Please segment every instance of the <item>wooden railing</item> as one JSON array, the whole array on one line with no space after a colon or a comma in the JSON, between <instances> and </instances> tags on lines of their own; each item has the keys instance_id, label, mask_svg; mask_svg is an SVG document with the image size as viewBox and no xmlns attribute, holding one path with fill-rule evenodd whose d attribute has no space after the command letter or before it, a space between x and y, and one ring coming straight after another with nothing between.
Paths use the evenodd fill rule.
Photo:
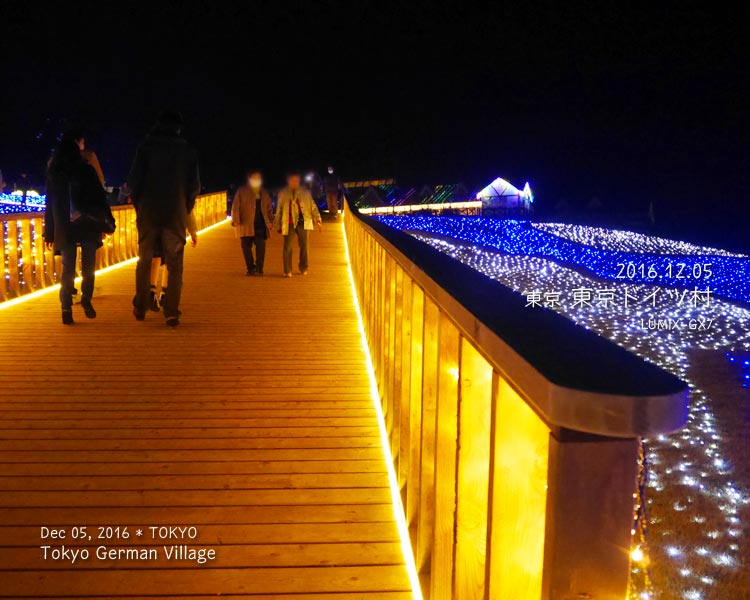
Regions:
<instances>
[{"instance_id":1,"label":"wooden railing","mask_svg":"<svg viewBox=\"0 0 750 600\"><path fill-rule=\"evenodd\" d=\"M52 250L46 248L43 241L44 213L20 213L0 216L0 267L4 275L0 285L0 302L18 297L58 283L61 267L59 257L54 256ZM117 224L117 230L105 239L102 247L97 253L97 270L137 256L138 233L135 224L135 210L130 204L112 208ZM199 230L226 218L227 207L225 191L198 196L193 212Z\"/></svg>"},{"instance_id":2,"label":"wooden railing","mask_svg":"<svg viewBox=\"0 0 750 600\"><path fill-rule=\"evenodd\" d=\"M549 311L535 312L525 308L522 297L416 240L354 210L347 210L345 226L352 270L381 399L416 565L424 595L432 599L554 600L580 598L623 600L626 596L637 462L637 436L680 429L687 417L687 390L681 381Z\"/></svg>"}]
</instances>

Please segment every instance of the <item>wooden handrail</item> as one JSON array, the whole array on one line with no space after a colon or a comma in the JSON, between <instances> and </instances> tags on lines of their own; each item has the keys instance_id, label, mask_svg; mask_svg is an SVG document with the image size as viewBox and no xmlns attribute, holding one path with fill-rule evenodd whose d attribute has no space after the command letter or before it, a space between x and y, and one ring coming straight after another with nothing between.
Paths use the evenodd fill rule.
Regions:
<instances>
[{"instance_id":1,"label":"wooden handrail","mask_svg":"<svg viewBox=\"0 0 750 600\"><path fill-rule=\"evenodd\" d=\"M425 595L431 598L494 599L625 598L629 574L629 554L636 479L638 437L680 428L687 418L687 387L678 379L554 313L524 310L522 299L508 289L422 243L348 207L345 220L350 262L379 390L417 567ZM557 348L559 352L539 352L535 346ZM559 356L574 349L579 358ZM612 371L603 378L603 367Z\"/></svg>"},{"instance_id":2,"label":"wooden handrail","mask_svg":"<svg viewBox=\"0 0 750 600\"><path fill-rule=\"evenodd\" d=\"M0 216L0 267L4 271L0 286L0 302L18 297L58 283L61 271L60 259L54 256L52 250L45 248L43 239L44 213L18 213ZM117 224L116 232L105 238L103 246L97 251L97 270L137 256L138 236L135 221L136 217L133 205L111 207ZM222 191L198 196L193 211L197 226L201 229L225 219L227 214L226 193Z\"/></svg>"}]
</instances>

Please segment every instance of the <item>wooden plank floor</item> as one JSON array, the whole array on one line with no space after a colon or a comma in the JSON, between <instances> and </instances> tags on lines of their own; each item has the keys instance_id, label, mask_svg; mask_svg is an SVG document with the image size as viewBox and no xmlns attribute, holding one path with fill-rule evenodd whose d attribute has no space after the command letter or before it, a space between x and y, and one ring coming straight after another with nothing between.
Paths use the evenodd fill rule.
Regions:
<instances>
[{"instance_id":1,"label":"wooden plank floor","mask_svg":"<svg viewBox=\"0 0 750 600\"><path fill-rule=\"evenodd\" d=\"M330 223L312 237L310 275L282 279L280 238L275 235L269 246L265 278L246 278L238 242L227 224L202 234L197 249L187 248L182 323L175 331L166 327L161 314L149 313L146 323L135 322L131 312L134 264L100 275L94 302L100 316L89 322L76 306L74 327L62 327L55 292L0 311L0 597L144 598L225 596L256 599L405 599L411 597L392 508L387 476L346 265L342 227ZM205 564L165 558L163 547L175 544L216 550L216 559ZM98 559L95 548L157 548L156 560ZM197 539L152 539L150 526L196 526ZM43 559L42 545L91 551L88 560ZM130 539L99 539L100 527L128 528ZM42 526L66 529L67 540L40 540ZM88 527L84 540L70 540L74 527Z\"/></svg>"}]
</instances>

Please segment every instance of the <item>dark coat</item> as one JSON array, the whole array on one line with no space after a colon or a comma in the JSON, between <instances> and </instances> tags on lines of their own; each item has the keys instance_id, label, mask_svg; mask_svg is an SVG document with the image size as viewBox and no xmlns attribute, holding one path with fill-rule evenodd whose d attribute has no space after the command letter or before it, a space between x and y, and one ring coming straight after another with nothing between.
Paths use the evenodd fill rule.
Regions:
<instances>
[{"instance_id":1,"label":"dark coat","mask_svg":"<svg viewBox=\"0 0 750 600\"><path fill-rule=\"evenodd\" d=\"M44 231L45 242L53 243L54 252L58 253L66 246L83 242L95 242L101 247L101 232L89 219L81 219L71 222L71 202L75 210L91 215L111 215L105 192L101 185L95 170L81 158L64 165L57 163L53 160L47 174L46 201Z\"/></svg>"},{"instance_id":2,"label":"dark coat","mask_svg":"<svg viewBox=\"0 0 750 600\"><path fill-rule=\"evenodd\" d=\"M194 149L178 134L167 131L155 131L147 137L138 148L127 182L131 191L131 198L136 209L139 231L145 228L161 228L173 231L183 237L187 228L187 215L192 211L196 197L200 190L200 185L197 155Z\"/></svg>"},{"instance_id":3,"label":"dark coat","mask_svg":"<svg viewBox=\"0 0 750 600\"><path fill-rule=\"evenodd\" d=\"M323 189L326 194L338 194L344 190L344 185L340 178L334 173L326 175L323 180Z\"/></svg>"}]
</instances>

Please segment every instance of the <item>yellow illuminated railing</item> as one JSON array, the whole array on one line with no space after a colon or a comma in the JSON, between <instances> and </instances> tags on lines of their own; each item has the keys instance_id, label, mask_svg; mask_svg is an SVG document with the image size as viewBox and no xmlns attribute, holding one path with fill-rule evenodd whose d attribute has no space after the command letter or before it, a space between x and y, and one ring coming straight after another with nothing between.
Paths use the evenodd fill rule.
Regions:
<instances>
[{"instance_id":1,"label":"yellow illuminated railing","mask_svg":"<svg viewBox=\"0 0 750 600\"><path fill-rule=\"evenodd\" d=\"M436 212L441 212L446 210L457 211L465 215L476 215L481 213L482 205L482 201L477 200L473 201L467 201L443 203L420 204L410 205L400 205L377 207L359 208L360 214L398 214L425 211Z\"/></svg>"},{"instance_id":2,"label":"yellow illuminated railing","mask_svg":"<svg viewBox=\"0 0 750 600\"><path fill-rule=\"evenodd\" d=\"M0 216L0 269L3 275L0 285L0 303L59 283L61 266L59 258L54 256L52 250L45 247L43 238L44 222L43 213L21 213ZM111 208L117 224L115 232L104 239L102 248L97 252L97 269L105 268L137 256L138 235L135 223L135 210L130 204ZM198 196L193 213L198 229L203 229L226 218L227 208L225 191Z\"/></svg>"},{"instance_id":3,"label":"yellow illuminated railing","mask_svg":"<svg viewBox=\"0 0 750 600\"><path fill-rule=\"evenodd\" d=\"M431 600L458 599L530 600L570 598L624 599L626 595L636 472L637 436L645 434L638 427L667 431L683 424L686 394L680 384L676 391L640 398L563 388L549 381L413 262L390 236L350 209L344 220L350 264L376 380L417 573L424 596Z\"/></svg>"}]
</instances>

